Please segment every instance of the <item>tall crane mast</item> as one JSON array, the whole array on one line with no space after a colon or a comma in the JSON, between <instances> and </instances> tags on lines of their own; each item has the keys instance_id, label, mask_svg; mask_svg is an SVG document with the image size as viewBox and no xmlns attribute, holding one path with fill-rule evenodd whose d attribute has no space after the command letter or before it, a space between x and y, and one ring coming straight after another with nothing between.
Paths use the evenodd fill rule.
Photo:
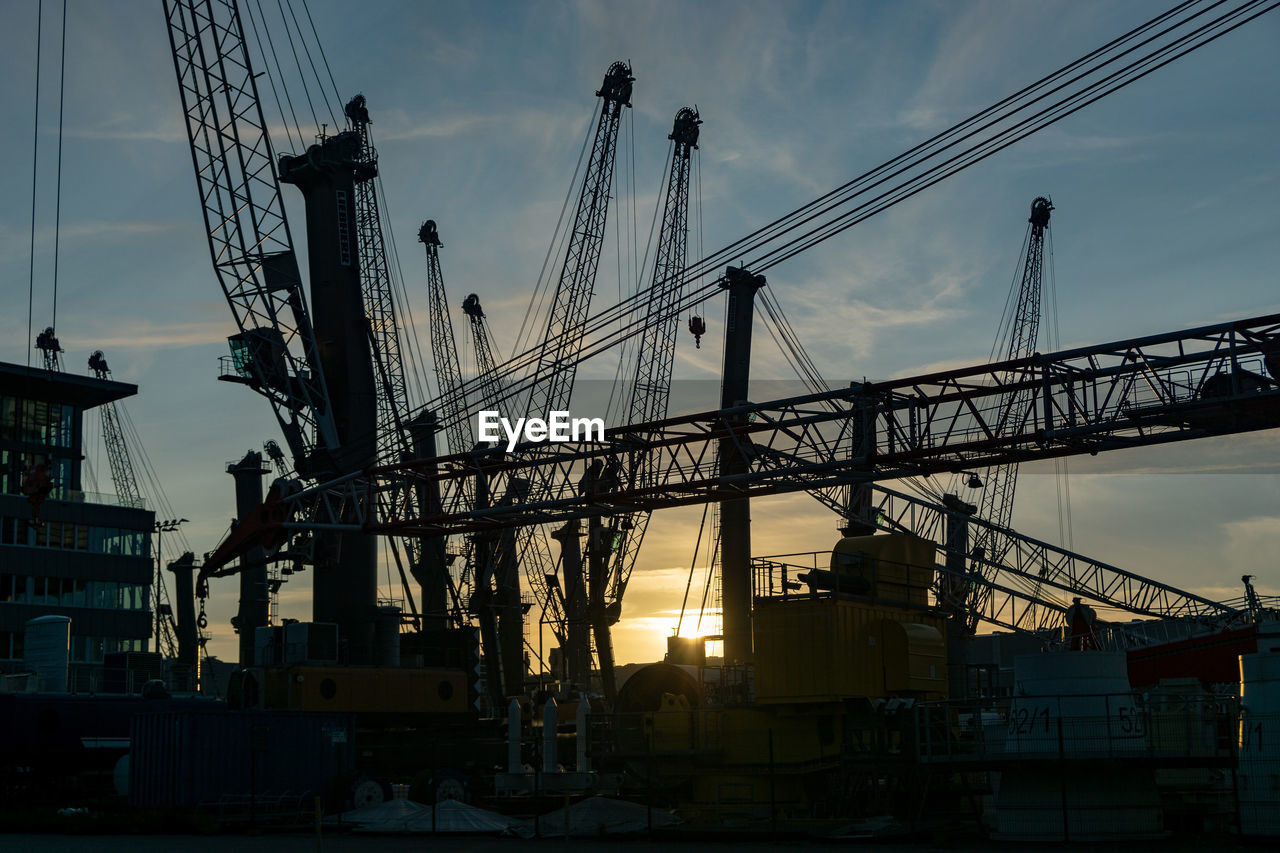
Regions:
<instances>
[{"instance_id":1,"label":"tall crane mast","mask_svg":"<svg viewBox=\"0 0 1280 853\"><path fill-rule=\"evenodd\" d=\"M634 79L627 63L612 63L597 94L602 100L591 153L578 201L566 255L553 299L540 353L534 367L534 383L530 390L528 410L532 416L547 417L550 412L567 409L576 373L575 358L582 346L582 328L588 313L604 237L615 161L617 137L624 107L629 107ZM590 578L581 558L578 522L572 522L551 534L561 542L561 579L558 584L564 596L566 620L564 650L571 681L584 686L590 677ZM533 546L520 552L528 576L554 577L554 561L540 552L541 536L529 535L526 541ZM600 660L600 671L605 679L612 678L612 661ZM548 581L546 602L555 593ZM594 547L598 554L600 546L598 536ZM602 650L611 657L611 649Z\"/></svg>"},{"instance_id":2,"label":"tall crane mast","mask_svg":"<svg viewBox=\"0 0 1280 853\"><path fill-rule=\"evenodd\" d=\"M500 384L487 319L478 295L473 293L468 295L462 304L462 309L467 318L476 363L479 401L482 405L496 399L500 391Z\"/></svg>"},{"instance_id":3,"label":"tall crane mast","mask_svg":"<svg viewBox=\"0 0 1280 853\"><path fill-rule=\"evenodd\" d=\"M610 66L596 95L602 99L591 151L578 199L563 264L558 278L538 358L533 367L527 410L532 416L546 417L549 412L566 409L571 395L576 371L576 357L582 345L582 329L593 293L604 237L614 170L617 139L624 108L629 107L634 79L627 63L615 62ZM477 549L477 578L492 576L497 580L497 605L504 615L500 643L506 658L501 669L507 694L519 690L523 677L522 665L511 659L523 655L523 622L520 603L519 570L522 563L527 577L546 578L555 575L555 562L541 535L525 534L518 539L501 538ZM587 620L584 606L570 606L569 645L576 653L569 655L571 680L584 685L589 675L589 641L586 637ZM585 602L585 578L576 562L566 565L565 597L574 602ZM524 502L540 483L512 483L509 491L490 499L507 503Z\"/></svg>"},{"instance_id":4,"label":"tall crane mast","mask_svg":"<svg viewBox=\"0 0 1280 853\"><path fill-rule=\"evenodd\" d=\"M427 220L420 228L418 237L426 252L430 343L440 393L458 392L447 398L454 402L449 410L435 413L443 421L447 453L462 454L470 450L473 443L469 435L467 395L460 391L463 385L459 357L439 255L442 244L435 221ZM503 627L493 599L493 574L491 561L487 559L492 543L486 542L478 546L474 540L468 543L466 555L471 575L471 594L466 607L478 619L486 673L485 682L489 697L495 707L500 708L505 669L501 637ZM479 494L487 498L487 490L478 487ZM473 494L468 497L468 502L476 500Z\"/></svg>"},{"instance_id":5,"label":"tall crane mast","mask_svg":"<svg viewBox=\"0 0 1280 853\"><path fill-rule=\"evenodd\" d=\"M442 394L463 387L459 358L438 251L443 245L439 237L436 222L428 219L419 229L418 238L425 248L427 263L427 291L430 323L429 328L430 345L438 384ZM435 413L445 424L447 454L459 454L468 451L473 443L469 434L467 396L460 393L455 397L457 404L452 411Z\"/></svg>"},{"instance_id":6,"label":"tall crane mast","mask_svg":"<svg viewBox=\"0 0 1280 853\"><path fill-rule=\"evenodd\" d=\"M689 187L693 152L698 149L700 118L696 108L684 107L677 112L669 138L673 142L665 189L665 198L651 285L646 299L644 328L641 334L628 411L628 423L646 423L664 418L668 412L676 337L679 325L679 315L674 309L683 290L678 286L687 264ZM613 699L613 659L611 627L620 617L622 598L637 559L650 516L646 512L612 516L604 532L588 529L588 548L590 572L590 619L606 696ZM636 470L637 485L652 485L652 472ZM592 520L593 527L601 526L598 518Z\"/></svg>"},{"instance_id":7,"label":"tall crane mast","mask_svg":"<svg viewBox=\"0 0 1280 853\"><path fill-rule=\"evenodd\" d=\"M1019 288L1007 342L1002 349L1001 360L1009 361L1032 356L1035 352L1041 316L1043 255L1045 239L1053 206L1047 197L1038 197L1032 202L1029 220L1029 232ZM991 523L992 527L979 527L975 537L972 552L978 556L977 571L983 572L981 558L985 556L998 563L1009 542L998 532L1011 526L1018 469L1017 463L987 468L979 498L977 515ZM1003 430L1014 425L1008 423L1009 419L1026 408L1023 403L1032 390L1024 389L1008 399L1008 408L998 417L998 428ZM963 610L966 628L971 633L976 629L981 608L965 606ZM982 587L975 587L974 593L980 595Z\"/></svg>"},{"instance_id":8,"label":"tall crane mast","mask_svg":"<svg viewBox=\"0 0 1280 853\"><path fill-rule=\"evenodd\" d=\"M379 389L377 402L378 420L378 457L380 461L394 461L410 449L405 423L410 411L397 314L386 250L376 182L378 155L371 138L371 121L365 98L361 93L346 104L344 111L360 141L359 160L366 167L355 184L356 227L359 247L361 287L368 319L370 341Z\"/></svg>"},{"instance_id":9,"label":"tall crane mast","mask_svg":"<svg viewBox=\"0 0 1280 853\"><path fill-rule=\"evenodd\" d=\"M565 258L554 294L539 357L534 367L534 384L530 392L528 410L534 417L567 408L577 368L573 360L582 345L581 328L587 316L603 244L614 169L617 138L624 107L629 107L634 79L627 64L615 61L608 70L601 87L596 93L602 100L590 157L578 200Z\"/></svg>"},{"instance_id":10,"label":"tall crane mast","mask_svg":"<svg viewBox=\"0 0 1280 853\"><path fill-rule=\"evenodd\" d=\"M344 112L350 123L350 128L359 135L358 161L363 167L356 175L354 190L361 287L377 389L377 457L380 462L392 462L415 455L408 392L393 285L386 249L377 183L378 157L371 135L371 121L365 96L358 94L345 105ZM423 587L425 597L436 591L438 575L424 564L424 549L420 543L410 538L399 540L392 538L389 543L413 621L418 622L418 611L401 556L402 547L409 564L409 570ZM407 501L417 501L417 494L409 489L404 496Z\"/></svg>"},{"instance_id":11,"label":"tall crane mast","mask_svg":"<svg viewBox=\"0 0 1280 853\"><path fill-rule=\"evenodd\" d=\"M138 506L142 498L138 485L133 462L115 400L99 406L103 438L113 484L119 498ZM153 585L152 596L155 622L156 650L171 659L177 657L178 649L172 608L159 564L157 564ZM110 368L101 350L92 353L88 361L88 366L96 378L106 380L110 379Z\"/></svg>"},{"instance_id":12,"label":"tall crane mast","mask_svg":"<svg viewBox=\"0 0 1280 853\"><path fill-rule=\"evenodd\" d=\"M511 579L510 574L519 570L518 558L523 556L526 563L526 579L543 613L542 622L548 625L561 648L567 648L568 642L565 592L556 573L545 570L556 565L543 529L535 526L520 528L511 536L499 541L492 554L483 557L486 562L474 568L488 573L483 583L488 583L497 566L508 573L507 579L498 578L502 594L495 603L500 608L500 617L508 621L505 637L505 654L500 653L503 660L516 653L515 633L517 625L523 637L523 612L516 614L513 608L520 606L518 577ZM477 387L482 401L496 400L501 389L496 370L490 330L478 294L469 294L462 304L462 309L468 320L480 383ZM581 589L569 589L569 596L585 613L585 586L578 584ZM471 548L473 555L479 550Z\"/></svg>"}]
</instances>

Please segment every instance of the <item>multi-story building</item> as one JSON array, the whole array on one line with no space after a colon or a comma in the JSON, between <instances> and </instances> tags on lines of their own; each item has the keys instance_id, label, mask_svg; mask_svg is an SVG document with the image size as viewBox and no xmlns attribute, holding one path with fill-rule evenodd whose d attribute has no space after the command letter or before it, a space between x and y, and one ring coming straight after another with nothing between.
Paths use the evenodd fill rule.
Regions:
<instances>
[{"instance_id":1,"label":"multi-story building","mask_svg":"<svg viewBox=\"0 0 1280 853\"><path fill-rule=\"evenodd\" d=\"M59 615L71 618L71 688L79 690L100 689L104 654L120 651L146 651L151 636L150 587L152 577L151 534L155 526L154 513L138 502L82 490L84 414L96 407L136 394L135 385L0 362L0 673L23 670L25 623L38 616ZM21 490L28 471L42 463L53 489L37 509Z\"/></svg>"}]
</instances>

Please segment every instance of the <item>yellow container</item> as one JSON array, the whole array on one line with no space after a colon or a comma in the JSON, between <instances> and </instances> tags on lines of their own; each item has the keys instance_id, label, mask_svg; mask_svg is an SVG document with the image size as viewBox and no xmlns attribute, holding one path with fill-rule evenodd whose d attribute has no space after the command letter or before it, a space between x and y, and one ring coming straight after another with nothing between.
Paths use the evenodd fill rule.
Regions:
<instances>
[{"instance_id":1,"label":"yellow container","mask_svg":"<svg viewBox=\"0 0 1280 853\"><path fill-rule=\"evenodd\" d=\"M857 697L874 698L897 694L926 698L945 698L947 686L943 617L925 611L832 598L757 601L753 622L755 657L755 696L759 703L798 702L834 702Z\"/></svg>"}]
</instances>

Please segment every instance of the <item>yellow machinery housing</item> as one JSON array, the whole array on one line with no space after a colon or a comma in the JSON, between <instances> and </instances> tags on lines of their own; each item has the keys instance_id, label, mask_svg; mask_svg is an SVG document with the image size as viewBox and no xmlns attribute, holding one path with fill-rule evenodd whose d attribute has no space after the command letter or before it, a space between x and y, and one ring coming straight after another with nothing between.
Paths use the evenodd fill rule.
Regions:
<instances>
[{"instance_id":1,"label":"yellow machinery housing","mask_svg":"<svg viewBox=\"0 0 1280 853\"><path fill-rule=\"evenodd\" d=\"M666 784L689 783L686 813L720 821L735 814L759 816L762 807L772 803L781 815L814 815L820 801L836 796L833 787L841 772L847 773L853 743L866 755L897 756L902 748L896 728L877 722L871 702L849 704L847 700L890 698L943 699L948 691L945 617L928 603L936 549L933 544L908 534L884 534L842 539L831 552L829 569L791 576L810 583L808 595L783 584L784 596L755 599L753 622L754 656L754 703L695 709L679 696L664 696L661 707L647 714L627 753ZM877 759L868 759L871 777L877 773Z\"/></svg>"},{"instance_id":2,"label":"yellow machinery housing","mask_svg":"<svg viewBox=\"0 0 1280 853\"><path fill-rule=\"evenodd\" d=\"M353 667L296 665L287 667L271 667L263 671L263 705L267 708L346 713L411 713L466 714L469 709L468 689L465 671L458 669L432 668Z\"/></svg>"},{"instance_id":3,"label":"yellow machinery housing","mask_svg":"<svg viewBox=\"0 0 1280 853\"><path fill-rule=\"evenodd\" d=\"M837 702L848 698L877 697L947 698L945 617L928 607L928 591L933 579L934 544L905 533L843 538L832 551L830 572L824 576L832 586L854 578L866 595L821 595L757 599L753 621L756 701L763 704L806 702Z\"/></svg>"}]
</instances>

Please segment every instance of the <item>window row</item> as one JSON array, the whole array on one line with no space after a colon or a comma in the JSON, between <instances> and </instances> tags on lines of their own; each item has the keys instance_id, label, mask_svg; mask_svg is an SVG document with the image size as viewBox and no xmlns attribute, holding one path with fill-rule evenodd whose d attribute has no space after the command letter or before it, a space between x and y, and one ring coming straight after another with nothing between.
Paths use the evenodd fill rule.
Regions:
<instances>
[{"instance_id":1,"label":"window row","mask_svg":"<svg viewBox=\"0 0 1280 853\"><path fill-rule=\"evenodd\" d=\"M73 459L68 456L50 455L43 453L23 452L5 449L0 451L0 492L8 494L20 494L29 468L42 463L51 486L50 499L66 500L77 484L73 482Z\"/></svg>"},{"instance_id":2,"label":"window row","mask_svg":"<svg viewBox=\"0 0 1280 853\"><path fill-rule=\"evenodd\" d=\"M37 577L8 573L0 573L0 602L24 604L38 604L68 607L85 607L124 610L149 610L149 584L140 584L51 577Z\"/></svg>"},{"instance_id":3,"label":"window row","mask_svg":"<svg viewBox=\"0 0 1280 853\"><path fill-rule=\"evenodd\" d=\"M74 443L75 408L69 405L22 399L7 395L0 395L0 440L23 441L58 447L71 448Z\"/></svg>"},{"instance_id":4,"label":"window row","mask_svg":"<svg viewBox=\"0 0 1280 853\"><path fill-rule=\"evenodd\" d=\"M99 663L103 661L104 654L115 652L147 652L148 641L143 639L91 637L72 635L70 639L69 657L72 662ZM23 660L25 651L25 638L22 632L0 631L0 660Z\"/></svg>"},{"instance_id":5,"label":"window row","mask_svg":"<svg viewBox=\"0 0 1280 853\"><path fill-rule=\"evenodd\" d=\"M0 544L82 551L123 556L150 557L150 534L146 531L99 527L69 522L47 521L36 526L26 519L7 517L0 520Z\"/></svg>"}]
</instances>

